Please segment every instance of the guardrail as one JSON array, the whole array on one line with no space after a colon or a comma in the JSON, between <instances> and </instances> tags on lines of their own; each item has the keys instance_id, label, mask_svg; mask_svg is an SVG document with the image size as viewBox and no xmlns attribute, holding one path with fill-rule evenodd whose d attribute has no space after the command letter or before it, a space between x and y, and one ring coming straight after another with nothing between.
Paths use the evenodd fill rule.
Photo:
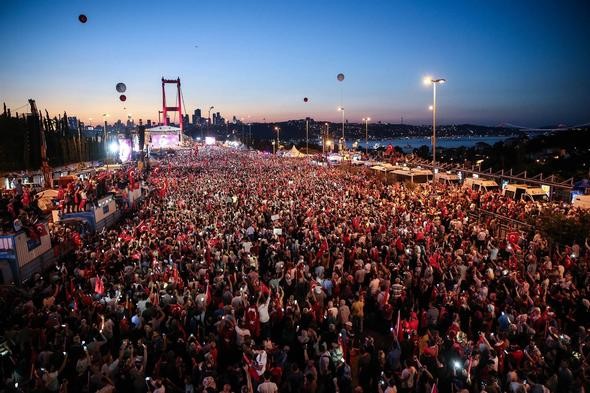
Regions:
<instances>
[{"instance_id":1,"label":"guardrail","mask_svg":"<svg viewBox=\"0 0 590 393\"><path fill-rule=\"evenodd\" d=\"M497 238L505 238L507 233L514 231L516 231L527 234L532 232L535 230L535 226L525 222L518 220L496 213L487 210L476 208L475 211L470 211L468 215L471 219L475 219L480 222L490 219L497 219L498 226L493 228L494 232L493 236Z\"/></svg>"}]
</instances>

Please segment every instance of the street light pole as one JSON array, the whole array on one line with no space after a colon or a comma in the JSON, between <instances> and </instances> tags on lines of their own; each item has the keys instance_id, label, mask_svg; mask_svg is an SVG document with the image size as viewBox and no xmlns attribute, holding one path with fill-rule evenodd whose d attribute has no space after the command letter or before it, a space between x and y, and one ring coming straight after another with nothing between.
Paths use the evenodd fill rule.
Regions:
<instances>
[{"instance_id":1,"label":"street light pole","mask_svg":"<svg viewBox=\"0 0 590 393\"><path fill-rule=\"evenodd\" d=\"M243 143L247 140L246 139L244 133L244 118L242 117L240 121L241 123L241 135L240 142Z\"/></svg>"},{"instance_id":2,"label":"street light pole","mask_svg":"<svg viewBox=\"0 0 590 393\"><path fill-rule=\"evenodd\" d=\"M342 115L342 151L344 151L345 143L345 133L344 114L344 109L343 107L339 107L338 110L341 111Z\"/></svg>"},{"instance_id":3,"label":"street light pole","mask_svg":"<svg viewBox=\"0 0 590 393\"><path fill-rule=\"evenodd\" d=\"M277 154L280 147L280 128L277 126L275 126L274 129L275 130L277 134L276 141L276 149L277 150L273 149L273 153ZM274 145L273 146L274 148Z\"/></svg>"},{"instance_id":4,"label":"street light pole","mask_svg":"<svg viewBox=\"0 0 590 393\"><path fill-rule=\"evenodd\" d=\"M108 115L110 114L107 113L103 114L104 125L103 134L103 141L105 150L106 152L108 147L107 142L107 122L106 118L110 116Z\"/></svg>"},{"instance_id":5,"label":"street light pole","mask_svg":"<svg viewBox=\"0 0 590 393\"><path fill-rule=\"evenodd\" d=\"M322 153L325 154L326 152L325 146L327 142L327 138L329 137L329 123L327 122L324 124L326 125L326 129L322 143Z\"/></svg>"},{"instance_id":6,"label":"street light pole","mask_svg":"<svg viewBox=\"0 0 590 393\"><path fill-rule=\"evenodd\" d=\"M368 121L372 120L369 118L364 118L361 120L365 121L366 131L366 139L365 152L367 156L368 154Z\"/></svg>"},{"instance_id":7,"label":"street light pole","mask_svg":"<svg viewBox=\"0 0 590 393\"><path fill-rule=\"evenodd\" d=\"M424 84L433 84L433 101L432 110L433 114L432 129L432 142L433 158L432 160L433 166L436 166L436 88L437 84L442 84L446 82L446 79L441 78L435 79L427 76L424 80Z\"/></svg>"},{"instance_id":8,"label":"street light pole","mask_svg":"<svg viewBox=\"0 0 590 393\"><path fill-rule=\"evenodd\" d=\"M432 124L433 130L432 129L433 136L432 140L433 158L433 165L436 165L436 89L437 83L433 83L433 112L432 110L433 116Z\"/></svg>"},{"instance_id":9,"label":"street light pole","mask_svg":"<svg viewBox=\"0 0 590 393\"><path fill-rule=\"evenodd\" d=\"M309 118L307 116L306 118L306 154L309 154L309 149L308 145L309 137L309 133L308 122Z\"/></svg>"},{"instance_id":10,"label":"street light pole","mask_svg":"<svg viewBox=\"0 0 590 393\"><path fill-rule=\"evenodd\" d=\"M214 106L210 106L210 107L208 111L208 134L210 133L211 119L211 110L214 109Z\"/></svg>"}]
</instances>

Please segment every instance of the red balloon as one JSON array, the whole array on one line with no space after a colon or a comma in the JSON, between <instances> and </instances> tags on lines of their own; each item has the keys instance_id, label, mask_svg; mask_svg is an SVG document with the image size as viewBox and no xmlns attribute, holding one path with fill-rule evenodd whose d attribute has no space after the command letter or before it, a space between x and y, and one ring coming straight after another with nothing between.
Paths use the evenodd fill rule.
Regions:
<instances>
[{"instance_id":1,"label":"red balloon","mask_svg":"<svg viewBox=\"0 0 590 393\"><path fill-rule=\"evenodd\" d=\"M308 98L306 96L304 99L304 102L308 102Z\"/></svg>"},{"instance_id":2,"label":"red balloon","mask_svg":"<svg viewBox=\"0 0 590 393\"><path fill-rule=\"evenodd\" d=\"M120 101L126 101L126 95L122 94L121 96L120 94Z\"/></svg>"},{"instance_id":3,"label":"red balloon","mask_svg":"<svg viewBox=\"0 0 590 393\"><path fill-rule=\"evenodd\" d=\"M86 23L87 21L87 16L83 14L80 14L78 18L81 23Z\"/></svg>"}]
</instances>

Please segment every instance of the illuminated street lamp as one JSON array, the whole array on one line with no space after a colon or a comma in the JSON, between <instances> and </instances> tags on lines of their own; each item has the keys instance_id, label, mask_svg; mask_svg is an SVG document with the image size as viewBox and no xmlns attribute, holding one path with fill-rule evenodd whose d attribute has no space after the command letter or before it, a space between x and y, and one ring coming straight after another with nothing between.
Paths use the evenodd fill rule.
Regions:
<instances>
[{"instance_id":1,"label":"illuminated street lamp","mask_svg":"<svg viewBox=\"0 0 590 393\"><path fill-rule=\"evenodd\" d=\"M274 148L275 145L273 143L273 153L277 154L280 146L280 128L277 126L275 126L274 129L275 130L277 134L276 141L276 152Z\"/></svg>"},{"instance_id":2,"label":"illuminated street lamp","mask_svg":"<svg viewBox=\"0 0 590 393\"><path fill-rule=\"evenodd\" d=\"M366 118L364 118L361 120L365 122L366 140L365 152L367 156L368 154L368 121L372 120L368 117Z\"/></svg>"},{"instance_id":3,"label":"illuminated street lamp","mask_svg":"<svg viewBox=\"0 0 590 393\"><path fill-rule=\"evenodd\" d=\"M432 131L432 139L433 161L432 159L433 165L436 165L436 88L437 84L442 84L446 82L446 79L439 78L435 79L431 77L425 77L423 81L425 85L426 84L432 84L433 88L433 99L432 110L433 114Z\"/></svg>"},{"instance_id":4,"label":"illuminated street lamp","mask_svg":"<svg viewBox=\"0 0 590 393\"><path fill-rule=\"evenodd\" d=\"M340 106L339 108L338 106L338 111L340 111L342 115L342 151L344 150L345 142L345 133L344 114L344 108Z\"/></svg>"},{"instance_id":5,"label":"illuminated street lamp","mask_svg":"<svg viewBox=\"0 0 590 393\"><path fill-rule=\"evenodd\" d=\"M326 144L329 133L329 123L326 122L325 124L326 128L326 131L321 134L323 134L322 141L322 152L324 155L326 151L325 148Z\"/></svg>"},{"instance_id":6,"label":"illuminated street lamp","mask_svg":"<svg viewBox=\"0 0 590 393\"><path fill-rule=\"evenodd\" d=\"M107 113L106 113L101 116L103 116L104 124L103 137L105 149L106 151L107 141L107 122L106 117L107 119L110 115Z\"/></svg>"}]
</instances>

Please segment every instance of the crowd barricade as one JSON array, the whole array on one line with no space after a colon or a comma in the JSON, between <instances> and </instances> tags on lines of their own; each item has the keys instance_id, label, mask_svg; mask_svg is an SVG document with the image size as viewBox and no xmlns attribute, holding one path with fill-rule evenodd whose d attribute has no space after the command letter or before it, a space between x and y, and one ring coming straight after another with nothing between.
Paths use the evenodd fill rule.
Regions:
<instances>
[{"instance_id":1,"label":"crowd barricade","mask_svg":"<svg viewBox=\"0 0 590 393\"><path fill-rule=\"evenodd\" d=\"M505 238L508 233L515 231L523 233L529 233L534 231L535 227L528 223L518 220L493 212L478 208L477 208L469 213L470 218L478 221L488 223L491 219L495 219L497 224L495 228L495 233L491 233L492 236L502 239Z\"/></svg>"}]
</instances>

